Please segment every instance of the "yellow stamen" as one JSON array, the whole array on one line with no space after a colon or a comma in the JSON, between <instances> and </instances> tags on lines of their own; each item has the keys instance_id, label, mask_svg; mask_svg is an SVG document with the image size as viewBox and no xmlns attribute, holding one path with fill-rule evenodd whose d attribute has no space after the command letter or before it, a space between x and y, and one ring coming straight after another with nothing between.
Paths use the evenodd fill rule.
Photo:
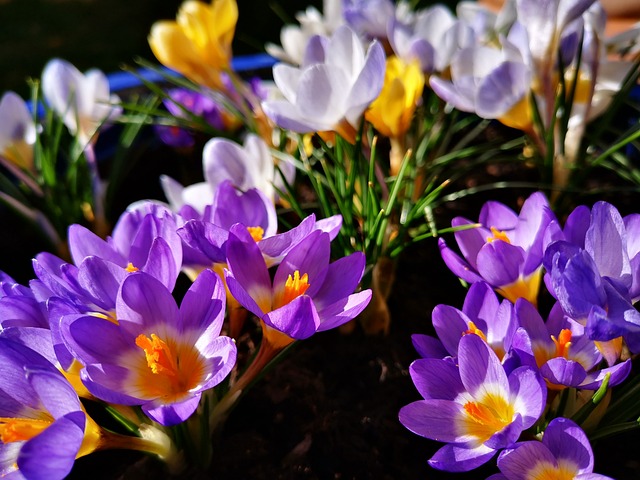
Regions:
<instances>
[{"instance_id":1,"label":"yellow stamen","mask_svg":"<svg viewBox=\"0 0 640 480\"><path fill-rule=\"evenodd\" d=\"M568 358L569 349L572 344L571 340L572 336L571 330L567 329L562 329L557 339L552 334L551 338L556 346L556 350L555 357L561 357Z\"/></svg>"},{"instance_id":2,"label":"yellow stamen","mask_svg":"<svg viewBox=\"0 0 640 480\"><path fill-rule=\"evenodd\" d=\"M164 374L172 377L176 375L178 370L175 358L168 345L155 334L151 334L151 340L143 334L139 334L135 341L137 346L144 350L148 366L154 374Z\"/></svg>"},{"instance_id":3,"label":"yellow stamen","mask_svg":"<svg viewBox=\"0 0 640 480\"><path fill-rule=\"evenodd\" d=\"M128 262L127 267L124 269L128 272L134 272L139 271L139 268L135 267L131 262Z\"/></svg>"},{"instance_id":4,"label":"yellow stamen","mask_svg":"<svg viewBox=\"0 0 640 480\"><path fill-rule=\"evenodd\" d=\"M286 305L296 298L304 294L310 286L308 282L308 274L305 273L301 278L299 270L295 270L293 277L289 275L285 284L284 292L283 296L282 305Z\"/></svg>"},{"instance_id":5,"label":"yellow stamen","mask_svg":"<svg viewBox=\"0 0 640 480\"><path fill-rule=\"evenodd\" d=\"M258 242L262 240L264 235L264 230L263 228L259 226L254 226L256 227L247 227L247 229L252 238L255 242Z\"/></svg>"},{"instance_id":6,"label":"yellow stamen","mask_svg":"<svg viewBox=\"0 0 640 480\"><path fill-rule=\"evenodd\" d=\"M470 321L468 326L469 326L468 330L467 330L462 334L464 335L469 334L473 334L477 335L483 339L486 343L486 337L484 333L473 323L475 322Z\"/></svg>"},{"instance_id":7,"label":"yellow stamen","mask_svg":"<svg viewBox=\"0 0 640 480\"><path fill-rule=\"evenodd\" d=\"M9 443L19 441L25 441L30 439L39 434L52 424L52 420L40 419L14 418L6 417L0 417L0 440L3 443Z\"/></svg>"},{"instance_id":8,"label":"yellow stamen","mask_svg":"<svg viewBox=\"0 0 640 480\"><path fill-rule=\"evenodd\" d=\"M491 229L492 235L486 239L488 243L490 243L496 240L500 240L505 242L509 244L511 244L510 240L504 231L499 230L493 226L489 228Z\"/></svg>"}]
</instances>

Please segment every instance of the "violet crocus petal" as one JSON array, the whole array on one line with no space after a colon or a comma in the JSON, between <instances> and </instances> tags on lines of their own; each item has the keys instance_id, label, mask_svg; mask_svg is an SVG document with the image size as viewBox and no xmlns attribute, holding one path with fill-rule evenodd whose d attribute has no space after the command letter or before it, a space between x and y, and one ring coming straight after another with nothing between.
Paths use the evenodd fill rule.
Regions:
<instances>
[{"instance_id":1,"label":"violet crocus petal","mask_svg":"<svg viewBox=\"0 0 640 480\"><path fill-rule=\"evenodd\" d=\"M585 249L593 259L601 276L607 276L613 279L622 278L628 281L630 287L631 277L631 272L627 250L626 232L622 218L617 210L611 205L605 202L597 202L592 208L590 226L586 233L585 240Z\"/></svg>"},{"instance_id":2,"label":"violet crocus petal","mask_svg":"<svg viewBox=\"0 0 640 480\"><path fill-rule=\"evenodd\" d=\"M577 473L589 473L593 471L594 463L594 456L587 435L576 423L569 419L560 417L552 420L545 430L542 442L555 457L558 461L569 462L577 467Z\"/></svg>"},{"instance_id":3,"label":"violet crocus petal","mask_svg":"<svg viewBox=\"0 0 640 480\"><path fill-rule=\"evenodd\" d=\"M283 129L299 133L305 133L330 130L334 125L317 121L312 121L302 116L298 111L295 105L284 100L274 100L268 101L262 103L262 107L267 117L271 119L276 125Z\"/></svg>"},{"instance_id":4,"label":"violet crocus petal","mask_svg":"<svg viewBox=\"0 0 640 480\"><path fill-rule=\"evenodd\" d=\"M350 124L357 125L359 118L367 107L376 99L381 92L384 80L386 65L386 59L382 45L378 41L374 41L369 47L362 69L352 86L347 99L345 117Z\"/></svg>"},{"instance_id":5,"label":"violet crocus petal","mask_svg":"<svg viewBox=\"0 0 640 480\"><path fill-rule=\"evenodd\" d=\"M226 179L217 188L215 195L211 222L223 228L230 229L233 224L240 223L248 227L262 227L266 236L274 235L277 227L277 218L275 208L272 201L256 188L249 189L245 192L240 192Z\"/></svg>"},{"instance_id":6,"label":"violet crocus petal","mask_svg":"<svg viewBox=\"0 0 640 480\"><path fill-rule=\"evenodd\" d=\"M558 461L546 445L538 441L529 441L521 443L515 448L509 450L499 456L498 461L498 467L508 480L527 480L529 477L529 472L541 464L556 466ZM548 434L545 430L545 436Z\"/></svg>"},{"instance_id":7,"label":"violet crocus petal","mask_svg":"<svg viewBox=\"0 0 640 480\"><path fill-rule=\"evenodd\" d=\"M229 270L224 269L225 281L228 289L235 300L247 310L251 312L255 315L260 318L267 312L264 311L269 311L271 307L270 291L265 290L261 297L264 300L260 306L235 278L234 278Z\"/></svg>"},{"instance_id":8,"label":"violet crocus petal","mask_svg":"<svg viewBox=\"0 0 640 480\"><path fill-rule=\"evenodd\" d=\"M265 238L259 242L259 247L263 254L270 257L270 266L279 263L290 250L312 232L317 224L313 214L304 219L298 225L287 231L273 236Z\"/></svg>"},{"instance_id":9,"label":"violet crocus petal","mask_svg":"<svg viewBox=\"0 0 640 480\"><path fill-rule=\"evenodd\" d=\"M132 348L132 343L123 336L119 326L108 320L92 316L67 315L60 321L60 330L66 345L76 358L85 364L96 364L115 359L113 357Z\"/></svg>"},{"instance_id":10,"label":"violet crocus petal","mask_svg":"<svg viewBox=\"0 0 640 480\"><path fill-rule=\"evenodd\" d=\"M224 319L226 295L225 289L222 281L216 273L208 269L201 272L185 294L179 308L180 324L184 330L191 329L198 331L203 331L206 329L210 335L219 335Z\"/></svg>"},{"instance_id":11,"label":"violet crocus petal","mask_svg":"<svg viewBox=\"0 0 640 480\"><path fill-rule=\"evenodd\" d=\"M328 234L318 230L314 230L300 242L292 248L279 265L276 271L273 281L273 289L274 293L283 288L288 277L298 271L301 276L307 273L308 277L309 288L307 294L313 298L323 285L326 277L330 258L330 240ZM358 263L358 255L353 259ZM332 296L329 290L327 297ZM341 289L341 284L337 289Z\"/></svg>"},{"instance_id":12,"label":"violet crocus petal","mask_svg":"<svg viewBox=\"0 0 640 480\"><path fill-rule=\"evenodd\" d=\"M361 313L370 302L372 295L372 291L368 289L351 295L338 301L331 305L325 307L318 312L321 322L316 331L325 331L342 325L353 319Z\"/></svg>"},{"instance_id":13,"label":"violet crocus petal","mask_svg":"<svg viewBox=\"0 0 640 480\"><path fill-rule=\"evenodd\" d=\"M564 236L564 240L581 248L584 249L586 233L589 227L591 219L591 213L589 208L583 205L582 205L575 208L568 216L563 230Z\"/></svg>"},{"instance_id":14,"label":"violet crocus petal","mask_svg":"<svg viewBox=\"0 0 640 480\"><path fill-rule=\"evenodd\" d=\"M443 259L448 268L457 276L469 283L479 282L483 280L481 276L474 272L475 268L470 265L451 249L447 245L444 239L440 238L438 241L440 252Z\"/></svg>"},{"instance_id":15,"label":"violet crocus petal","mask_svg":"<svg viewBox=\"0 0 640 480\"><path fill-rule=\"evenodd\" d=\"M335 66L324 64L315 64L305 69L300 77L297 88L296 105L298 110L303 117L311 119L316 123L333 126L338 125L344 116L347 99L349 91L345 90L345 85L350 85L349 73Z\"/></svg>"},{"instance_id":16,"label":"violet crocus petal","mask_svg":"<svg viewBox=\"0 0 640 480\"><path fill-rule=\"evenodd\" d=\"M553 342L550 337L550 333L544 321L535 306L525 299L520 298L516 301L515 308L515 313L519 326L525 329L533 342L539 342L547 345L553 345Z\"/></svg>"},{"instance_id":17,"label":"violet crocus petal","mask_svg":"<svg viewBox=\"0 0 640 480\"><path fill-rule=\"evenodd\" d=\"M195 344L201 355L206 357L210 368L213 373L209 379L202 385L198 387L198 391L203 391L218 385L231 371L236 364L237 350L235 341L231 337L222 336L202 343L203 337Z\"/></svg>"},{"instance_id":18,"label":"violet crocus petal","mask_svg":"<svg viewBox=\"0 0 640 480\"><path fill-rule=\"evenodd\" d=\"M483 227L469 228L454 232L454 236L463 257L472 266L473 270L477 270L476 258L480 250L487 242L487 238L492 236L490 229ZM451 221L452 227L462 227L472 225L475 223L461 217L456 217Z\"/></svg>"},{"instance_id":19,"label":"violet crocus petal","mask_svg":"<svg viewBox=\"0 0 640 480\"><path fill-rule=\"evenodd\" d=\"M70 367L74 360L74 358L65 344L61 330L61 319L67 315L76 315L79 311L65 300L58 297L55 297L48 300L47 304L49 311L51 337L55 354L62 368L66 370Z\"/></svg>"},{"instance_id":20,"label":"violet crocus petal","mask_svg":"<svg viewBox=\"0 0 640 480\"><path fill-rule=\"evenodd\" d=\"M52 341L52 333L49 329L37 327L11 327L0 330L0 336L25 346L41 355L53 364L58 364Z\"/></svg>"},{"instance_id":21,"label":"violet crocus petal","mask_svg":"<svg viewBox=\"0 0 640 480\"><path fill-rule=\"evenodd\" d=\"M523 430L532 426L540 417L543 412L546 405L547 392L547 388L543 378L535 369L527 366L515 368L509 376L508 380L512 400L515 406L516 411L522 415L522 426Z\"/></svg>"},{"instance_id":22,"label":"violet crocus petal","mask_svg":"<svg viewBox=\"0 0 640 480\"><path fill-rule=\"evenodd\" d=\"M447 444L442 447L429 459L428 463L431 467L448 472L464 472L472 470L488 462L494 455L496 451L493 449L484 445L473 448L466 448L463 446L452 444Z\"/></svg>"},{"instance_id":23,"label":"violet crocus petal","mask_svg":"<svg viewBox=\"0 0 640 480\"><path fill-rule=\"evenodd\" d=\"M96 255L121 267L126 267L126 260L121 254L117 252L105 241L87 228L77 224L69 226L68 235L68 243L71 256L74 263L79 266L86 257Z\"/></svg>"},{"instance_id":24,"label":"violet crocus petal","mask_svg":"<svg viewBox=\"0 0 640 480\"><path fill-rule=\"evenodd\" d=\"M92 364L85 367L80 374L82 382L95 397L112 404L129 405L140 405L141 399L128 395L124 384L126 379L130 374L129 369L121 366L106 364Z\"/></svg>"},{"instance_id":25,"label":"violet crocus petal","mask_svg":"<svg viewBox=\"0 0 640 480\"><path fill-rule=\"evenodd\" d=\"M621 384L628 376L631 371L631 360L629 359L613 366L612 366L589 373L585 378L579 388L585 390L597 390L602 384L606 375L610 374L608 385L611 387Z\"/></svg>"},{"instance_id":26,"label":"violet crocus petal","mask_svg":"<svg viewBox=\"0 0 640 480\"><path fill-rule=\"evenodd\" d=\"M337 214L323 219L317 220L315 223L315 228L324 232L328 233L331 240L334 240L337 236L342 226L343 222L342 215Z\"/></svg>"},{"instance_id":27,"label":"violet crocus petal","mask_svg":"<svg viewBox=\"0 0 640 480\"><path fill-rule=\"evenodd\" d=\"M483 281L474 283L470 286L464 301L462 311L470 318L474 319L474 323L478 324L477 320L481 321L487 328L494 318L500 304L498 298L490 285Z\"/></svg>"},{"instance_id":28,"label":"violet crocus petal","mask_svg":"<svg viewBox=\"0 0 640 480\"><path fill-rule=\"evenodd\" d=\"M466 112L475 112L475 106L472 97L466 95L458 89L456 85L451 82L442 79L436 76L431 76L429 79L429 85L434 92L444 101L452 105L459 110Z\"/></svg>"},{"instance_id":29,"label":"violet crocus petal","mask_svg":"<svg viewBox=\"0 0 640 480\"><path fill-rule=\"evenodd\" d=\"M515 229L518 223L518 216L512 209L500 202L494 201L487 201L482 207L480 212L478 221L487 229L493 227L502 231L509 231Z\"/></svg>"},{"instance_id":30,"label":"violet crocus petal","mask_svg":"<svg viewBox=\"0 0 640 480\"><path fill-rule=\"evenodd\" d=\"M475 112L482 118L498 118L504 115L526 95L529 88L531 73L529 67L523 63L517 62L509 61L503 63L482 79L476 94Z\"/></svg>"},{"instance_id":31,"label":"violet crocus petal","mask_svg":"<svg viewBox=\"0 0 640 480\"><path fill-rule=\"evenodd\" d=\"M486 342L477 335L464 335L460 340L458 347L458 354L461 380L468 392L475 398L481 397L485 393L494 395L497 391L505 397L508 397L509 387L509 383L505 372L496 355L486 343Z\"/></svg>"},{"instance_id":32,"label":"violet crocus petal","mask_svg":"<svg viewBox=\"0 0 640 480\"><path fill-rule=\"evenodd\" d=\"M537 368L536 360L533 351L531 339L528 332L525 328L519 327L516 330L513 336L511 344L511 352L514 353L520 366L529 366L533 368Z\"/></svg>"},{"instance_id":33,"label":"violet crocus petal","mask_svg":"<svg viewBox=\"0 0 640 480\"><path fill-rule=\"evenodd\" d=\"M227 262L229 269L234 280L251 299L254 305L259 306L258 311L265 313L271 309L271 279L261 252L255 241L248 242L244 242L235 235L230 235L227 244ZM228 284L233 295L233 290L231 290L231 283ZM226 276L229 282L229 275ZM255 310L250 309L255 314ZM249 309L248 305L244 307Z\"/></svg>"},{"instance_id":34,"label":"violet crocus petal","mask_svg":"<svg viewBox=\"0 0 640 480\"><path fill-rule=\"evenodd\" d=\"M171 247L165 239L161 237L156 237L153 241L149 250L146 263L141 266L140 270L145 272L157 279L169 290L173 290L181 267L181 264L176 264L176 249ZM180 263L183 255L179 255ZM179 248L180 252L182 252L182 248Z\"/></svg>"},{"instance_id":35,"label":"violet crocus petal","mask_svg":"<svg viewBox=\"0 0 640 480\"><path fill-rule=\"evenodd\" d=\"M296 340L302 340L310 337L316 332L321 323L317 312L310 297L305 295L296 298L287 304L268 313L261 318L265 324L279 331Z\"/></svg>"},{"instance_id":36,"label":"violet crocus petal","mask_svg":"<svg viewBox=\"0 0 640 480\"><path fill-rule=\"evenodd\" d=\"M411 338L413 346L416 351L421 358L432 358L441 359L449 355L447 351L440 340L431 336L422 334L413 334Z\"/></svg>"},{"instance_id":37,"label":"violet crocus petal","mask_svg":"<svg viewBox=\"0 0 640 480\"><path fill-rule=\"evenodd\" d=\"M53 418L57 419L72 412L79 412L82 408L77 394L71 385L59 372L26 366L25 371L29 383L36 393L45 408ZM78 426L84 431L84 418L82 418Z\"/></svg>"},{"instance_id":38,"label":"violet crocus petal","mask_svg":"<svg viewBox=\"0 0 640 480\"><path fill-rule=\"evenodd\" d=\"M87 292L98 306L106 310L111 310L115 307L115 303L119 288L128 273L122 267L99 257L91 256L84 259L79 268L78 280L84 291Z\"/></svg>"},{"instance_id":39,"label":"violet crocus petal","mask_svg":"<svg viewBox=\"0 0 640 480\"><path fill-rule=\"evenodd\" d=\"M354 252L353 254L343 257L328 265L325 277L319 285L315 289L313 283L306 293L313 297L316 307L319 311L332 304L346 297L356 289L361 279L364 272L366 262L365 255L361 252Z\"/></svg>"},{"instance_id":40,"label":"violet crocus petal","mask_svg":"<svg viewBox=\"0 0 640 480\"><path fill-rule=\"evenodd\" d=\"M25 478L39 480L46 480L63 479L68 475L72 468L84 436L84 412L76 411L59 418L38 435L25 442L20 451L17 461L19 471ZM83 424L79 424L81 418Z\"/></svg>"},{"instance_id":41,"label":"violet crocus petal","mask_svg":"<svg viewBox=\"0 0 640 480\"><path fill-rule=\"evenodd\" d=\"M416 434L434 440L444 442L457 442L464 441L464 435L460 435L455 426L458 418L464 414L463 406L456 402L448 400L434 399L426 399L413 402L401 408L399 412L399 420L407 429Z\"/></svg>"},{"instance_id":42,"label":"violet crocus petal","mask_svg":"<svg viewBox=\"0 0 640 480\"><path fill-rule=\"evenodd\" d=\"M557 357L549 360L540 367L540 371L544 378L548 380L552 384L570 387L576 387L580 385L586 377L586 371L582 365L575 361L561 357Z\"/></svg>"},{"instance_id":43,"label":"violet crocus petal","mask_svg":"<svg viewBox=\"0 0 640 480\"><path fill-rule=\"evenodd\" d=\"M451 306L445 305L437 305L432 312L432 323L437 334L448 354L454 356L458 354L458 345L463 333L469 329L469 318L461 311ZM485 325L477 326L482 330Z\"/></svg>"},{"instance_id":44,"label":"violet crocus petal","mask_svg":"<svg viewBox=\"0 0 640 480\"><path fill-rule=\"evenodd\" d=\"M200 400L200 395L199 393L183 401L170 404L163 404L155 401L142 405L142 410L148 417L164 426L170 427L183 422L189 418L196 409Z\"/></svg>"},{"instance_id":45,"label":"violet crocus petal","mask_svg":"<svg viewBox=\"0 0 640 480\"><path fill-rule=\"evenodd\" d=\"M297 100L297 85L299 84L301 76L304 70L282 63L277 63L272 70L273 78L276 85L286 100L292 104L295 104ZM321 62L313 62L317 64Z\"/></svg>"},{"instance_id":46,"label":"violet crocus petal","mask_svg":"<svg viewBox=\"0 0 640 480\"><path fill-rule=\"evenodd\" d=\"M173 296L167 288L155 278L143 272L134 272L125 278L119 291L116 303L116 312L120 328L129 334L137 336L143 327L154 327L158 325L175 325L179 316L179 311Z\"/></svg>"},{"instance_id":47,"label":"violet crocus petal","mask_svg":"<svg viewBox=\"0 0 640 480\"><path fill-rule=\"evenodd\" d=\"M501 240L496 240L486 244L480 249L477 258L478 273L490 284L498 287L507 286L517 281L524 265L525 253L522 248L505 242Z\"/></svg>"},{"instance_id":48,"label":"violet crocus petal","mask_svg":"<svg viewBox=\"0 0 640 480\"><path fill-rule=\"evenodd\" d=\"M44 328L49 328L48 319L39 303L34 298L19 296L7 296L0 298L0 324L4 328L15 326L20 326L25 327L30 326Z\"/></svg>"},{"instance_id":49,"label":"violet crocus petal","mask_svg":"<svg viewBox=\"0 0 640 480\"><path fill-rule=\"evenodd\" d=\"M226 263L225 244L230 233L225 229L208 222L204 222L199 220L190 220L182 227L177 230L178 234L183 241L191 248L201 253L212 263Z\"/></svg>"},{"instance_id":50,"label":"violet crocus petal","mask_svg":"<svg viewBox=\"0 0 640 480\"><path fill-rule=\"evenodd\" d=\"M444 360L429 358L431 359L419 359L414 361L409 368L409 372L415 386L419 393L426 399L455 400L458 395L465 391L457 366L450 362Z\"/></svg>"}]
</instances>

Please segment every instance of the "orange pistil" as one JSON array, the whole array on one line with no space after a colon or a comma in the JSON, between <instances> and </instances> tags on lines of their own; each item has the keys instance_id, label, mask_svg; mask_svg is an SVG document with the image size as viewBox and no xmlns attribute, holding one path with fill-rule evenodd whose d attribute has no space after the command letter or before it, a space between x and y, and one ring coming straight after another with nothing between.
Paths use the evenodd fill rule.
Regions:
<instances>
[{"instance_id":1,"label":"orange pistil","mask_svg":"<svg viewBox=\"0 0 640 480\"><path fill-rule=\"evenodd\" d=\"M259 226L254 226L256 227L247 227L247 230L255 242L258 242L262 240L264 235L264 230L263 228Z\"/></svg>"},{"instance_id":2,"label":"orange pistil","mask_svg":"<svg viewBox=\"0 0 640 480\"><path fill-rule=\"evenodd\" d=\"M151 334L151 340L143 334L139 334L135 341L137 346L144 350L148 366L154 374L158 374L162 373L173 378L178 373L178 369L175 358L168 345L155 334Z\"/></svg>"},{"instance_id":3,"label":"orange pistil","mask_svg":"<svg viewBox=\"0 0 640 480\"><path fill-rule=\"evenodd\" d=\"M469 328L464 333L463 331L463 335L469 334L473 334L477 335L483 339L486 343L486 337L484 333L473 323L475 322L470 321L468 326Z\"/></svg>"},{"instance_id":4,"label":"orange pistil","mask_svg":"<svg viewBox=\"0 0 640 480\"><path fill-rule=\"evenodd\" d=\"M8 443L28 440L39 434L51 425L52 421L43 419L12 418L8 417L0 417L0 441L3 443Z\"/></svg>"},{"instance_id":5,"label":"orange pistil","mask_svg":"<svg viewBox=\"0 0 640 480\"><path fill-rule=\"evenodd\" d=\"M462 433L471 435L477 438L480 443L484 443L493 435L501 430L513 421L514 408L500 395L488 394L480 401L470 401L464 404L463 408L466 414L461 420Z\"/></svg>"},{"instance_id":6,"label":"orange pistil","mask_svg":"<svg viewBox=\"0 0 640 480\"><path fill-rule=\"evenodd\" d=\"M555 357L561 357L568 358L569 349L572 344L571 340L572 336L571 330L567 329L562 329L557 339L552 334L551 338L554 343L556 347L556 352Z\"/></svg>"},{"instance_id":7,"label":"orange pistil","mask_svg":"<svg viewBox=\"0 0 640 480\"><path fill-rule=\"evenodd\" d=\"M511 244L510 240L505 232L498 229L492 226L490 228L492 235L486 239L488 243L490 243L496 240L500 240L505 242L509 244Z\"/></svg>"},{"instance_id":8,"label":"orange pistil","mask_svg":"<svg viewBox=\"0 0 640 480\"><path fill-rule=\"evenodd\" d=\"M308 282L308 274L305 273L301 278L299 270L295 270L293 277L289 275L285 284L284 292L283 296L282 305L286 305L296 298L302 295L306 292L310 285Z\"/></svg>"},{"instance_id":9,"label":"orange pistil","mask_svg":"<svg viewBox=\"0 0 640 480\"><path fill-rule=\"evenodd\" d=\"M124 269L128 272L134 272L139 271L139 268L135 267L131 262L128 262L127 267Z\"/></svg>"}]
</instances>

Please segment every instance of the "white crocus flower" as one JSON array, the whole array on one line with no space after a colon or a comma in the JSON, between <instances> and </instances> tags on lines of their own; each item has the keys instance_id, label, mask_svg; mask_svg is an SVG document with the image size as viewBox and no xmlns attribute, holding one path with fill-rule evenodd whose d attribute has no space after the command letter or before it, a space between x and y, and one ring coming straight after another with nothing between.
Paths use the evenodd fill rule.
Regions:
<instances>
[{"instance_id":1,"label":"white crocus flower","mask_svg":"<svg viewBox=\"0 0 640 480\"><path fill-rule=\"evenodd\" d=\"M9 91L5 93L0 101L0 156L21 169L29 171L33 169L33 149L36 139L36 128L31 114L24 100L14 92Z\"/></svg>"}]
</instances>

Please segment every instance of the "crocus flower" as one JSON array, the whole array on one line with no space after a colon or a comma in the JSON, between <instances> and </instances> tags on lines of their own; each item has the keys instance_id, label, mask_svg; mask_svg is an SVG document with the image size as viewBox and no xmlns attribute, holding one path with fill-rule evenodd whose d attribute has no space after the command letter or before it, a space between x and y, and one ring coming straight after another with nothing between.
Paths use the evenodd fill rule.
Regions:
<instances>
[{"instance_id":1,"label":"crocus flower","mask_svg":"<svg viewBox=\"0 0 640 480\"><path fill-rule=\"evenodd\" d=\"M457 276L470 283L484 280L494 287L502 295L513 302L520 296L535 304L540 284L545 229L555 217L544 195L538 192L531 195L524 203L519 215L503 204L494 201L488 202L482 207L479 219L480 227L455 232L455 237L464 259L450 249L441 238L439 242L441 253L446 264ZM469 220L456 216L452 222L453 227L474 224Z\"/></svg>"},{"instance_id":2,"label":"crocus flower","mask_svg":"<svg viewBox=\"0 0 640 480\"><path fill-rule=\"evenodd\" d=\"M229 268L225 273L229 290L240 303L264 322L267 330L286 343L307 338L317 332L335 328L354 318L365 308L371 297L371 290L353 293L362 278L365 264L364 254L357 252L330 264L330 234L317 230L313 231L287 253L277 269L272 282L261 251L255 241L249 239L245 229L234 227L227 243L227 260Z\"/></svg>"},{"instance_id":3,"label":"crocus flower","mask_svg":"<svg viewBox=\"0 0 640 480\"><path fill-rule=\"evenodd\" d=\"M210 271L204 271L186 292L179 309L170 291L153 277L142 272L134 272L124 280L120 289L113 322L87 315L66 316L62 321L62 332L70 350L85 366L82 375L83 382L95 396L108 402L124 405L141 405L144 412L152 419L165 426L177 424L187 419L196 409L202 393L218 384L228 375L235 363L236 353L235 343L229 337L219 336L224 318L224 289L217 275Z\"/></svg>"},{"instance_id":4,"label":"crocus flower","mask_svg":"<svg viewBox=\"0 0 640 480\"><path fill-rule=\"evenodd\" d=\"M497 356L479 335L463 335L458 346L458 366L449 360L431 359L416 360L410 367L410 373L416 387L424 399L410 404L401 409L399 415L400 422L411 431L424 437L447 443L428 462L433 468L449 471L468 471L486 463L499 449L511 447L523 431L534 425L544 410L546 401L546 387L539 373L529 366L518 367L507 375Z\"/></svg>"},{"instance_id":5,"label":"crocus flower","mask_svg":"<svg viewBox=\"0 0 640 480\"><path fill-rule=\"evenodd\" d=\"M451 81L435 76L430 77L430 85L436 94L459 110L475 113L482 118L497 119L506 125L524 130L530 128L531 120L527 105L532 75L526 42L526 33L524 29L514 26L499 48L485 45L474 45L458 51L451 62Z\"/></svg>"},{"instance_id":6,"label":"crocus flower","mask_svg":"<svg viewBox=\"0 0 640 480\"><path fill-rule=\"evenodd\" d=\"M281 29L280 38L282 47L269 43L265 47L266 51L272 56L282 61L296 65L302 64L305 50L310 39L316 35L330 36L337 28L345 22L342 13L342 0L323 0L322 14L315 7L310 6L303 12L299 12L294 16L300 25L287 25Z\"/></svg>"},{"instance_id":7,"label":"crocus flower","mask_svg":"<svg viewBox=\"0 0 640 480\"><path fill-rule=\"evenodd\" d=\"M483 338L502 362L511 345L511 340L518 326L514 313L513 306L508 300L499 301L491 286L484 282L478 282L471 285L465 299L462 311L448 305L437 305L432 312L432 323L442 345L435 344L434 340L424 335L416 334L412 336L414 346L422 358L444 358L441 354L444 348L445 355L457 357L459 340L463 334L475 334Z\"/></svg>"},{"instance_id":8,"label":"crocus flower","mask_svg":"<svg viewBox=\"0 0 640 480\"><path fill-rule=\"evenodd\" d=\"M604 480L610 477L593 473L594 465L594 455L587 436L581 428L570 419L560 417L552 420L546 428L541 441L529 441L518 443L515 447L504 450L500 455L497 463L501 473L493 475L487 480L521 480L537 478L562 478L580 480Z\"/></svg>"},{"instance_id":9,"label":"crocus flower","mask_svg":"<svg viewBox=\"0 0 640 480\"><path fill-rule=\"evenodd\" d=\"M0 157L12 163L19 168L30 171L33 169L33 149L36 139L36 128L31 114L25 102L20 96L13 92L5 92L0 101Z\"/></svg>"},{"instance_id":10,"label":"crocus flower","mask_svg":"<svg viewBox=\"0 0 640 480\"><path fill-rule=\"evenodd\" d=\"M283 64L277 64L273 69L274 81L285 99L262 102L263 108L267 116L281 128L300 133L327 131L336 131L348 140L354 141L356 128L363 112L379 94L383 84L385 68L385 55L382 47L377 41L371 44L366 53L357 35L348 26L340 26L330 38L320 36L314 37L308 45L303 65L299 68Z\"/></svg>"},{"instance_id":11,"label":"crocus flower","mask_svg":"<svg viewBox=\"0 0 640 480\"><path fill-rule=\"evenodd\" d=\"M148 41L155 56L162 64L177 71L198 84L219 90L224 88L220 73L229 70L232 55L231 46L238 17L238 8L235 0L212 0L211 4L193 0L187 0L181 5L175 21L158 21L152 26Z\"/></svg>"},{"instance_id":12,"label":"crocus flower","mask_svg":"<svg viewBox=\"0 0 640 480\"><path fill-rule=\"evenodd\" d=\"M355 31L359 34L369 39L386 39L387 33L388 23L395 18L396 12L396 8L391 0L344 0L343 13L347 24Z\"/></svg>"},{"instance_id":13,"label":"crocus flower","mask_svg":"<svg viewBox=\"0 0 640 480\"><path fill-rule=\"evenodd\" d=\"M595 390L599 388L606 375L610 375L608 385L612 387L624 381L630 372L631 364L630 360L605 368L597 368L603 358L595 342L589 339L581 325L563 315L560 305L556 303L545 323L536 308L525 299L518 299L515 306L516 315L520 328L516 335L525 336L528 340L517 342L525 349L519 349L519 354L524 363L538 367L549 388L559 390L569 386L586 390Z\"/></svg>"},{"instance_id":14,"label":"crocus flower","mask_svg":"<svg viewBox=\"0 0 640 480\"><path fill-rule=\"evenodd\" d=\"M70 472L76 458L91 453L99 446L100 434L97 426L84 412L77 394L56 368L43 357L25 346L5 338L0 338L0 368L3 372L0 393L0 475L15 478L40 479L62 479Z\"/></svg>"},{"instance_id":15,"label":"crocus flower","mask_svg":"<svg viewBox=\"0 0 640 480\"><path fill-rule=\"evenodd\" d=\"M449 65L455 53L462 48L470 47L475 40L475 35L471 26L460 20L456 19L449 9L442 5L434 5L428 8L418 11L412 20L406 23L396 19L389 27L389 40L396 55L406 61L418 61L422 72L429 74L436 72L443 72Z\"/></svg>"},{"instance_id":16,"label":"crocus flower","mask_svg":"<svg viewBox=\"0 0 640 480\"><path fill-rule=\"evenodd\" d=\"M82 144L86 144L92 139L99 128L103 123L115 120L121 112L121 107L115 105L121 101L118 96L110 93L108 81L104 73L96 69L89 70L84 75L74 66L68 62L60 59L53 59L48 62L42 73L42 89L46 101L63 120L66 126L73 134L77 134Z\"/></svg>"},{"instance_id":17,"label":"crocus flower","mask_svg":"<svg viewBox=\"0 0 640 480\"><path fill-rule=\"evenodd\" d=\"M189 205L202 214L206 206L211 204L216 190L223 181L228 180L239 189L246 191L252 188L258 188L272 203L276 197L275 187L285 191L284 183L275 166L279 167L287 182L292 185L295 175L295 167L292 161L283 160L276 161L267 144L257 135L248 134L242 146L230 140L221 138L213 138L206 143L203 152L203 168L205 181L184 187L168 176L161 176L161 182L165 195L174 211L178 211L185 205Z\"/></svg>"}]
</instances>

